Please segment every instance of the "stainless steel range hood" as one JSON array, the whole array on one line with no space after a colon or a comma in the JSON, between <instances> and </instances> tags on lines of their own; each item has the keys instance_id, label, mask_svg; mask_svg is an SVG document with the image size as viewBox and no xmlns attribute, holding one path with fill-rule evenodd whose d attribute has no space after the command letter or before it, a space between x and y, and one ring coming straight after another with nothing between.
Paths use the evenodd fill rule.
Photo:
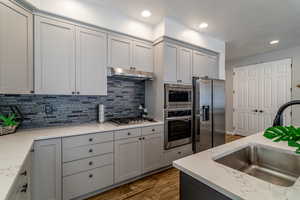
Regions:
<instances>
[{"instance_id":1,"label":"stainless steel range hood","mask_svg":"<svg viewBox=\"0 0 300 200\"><path fill-rule=\"evenodd\" d=\"M134 69L126 69L114 67L108 67L108 76L114 77L118 77L122 78L138 80L153 80L154 78L154 74L150 72L138 71Z\"/></svg>"}]
</instances>

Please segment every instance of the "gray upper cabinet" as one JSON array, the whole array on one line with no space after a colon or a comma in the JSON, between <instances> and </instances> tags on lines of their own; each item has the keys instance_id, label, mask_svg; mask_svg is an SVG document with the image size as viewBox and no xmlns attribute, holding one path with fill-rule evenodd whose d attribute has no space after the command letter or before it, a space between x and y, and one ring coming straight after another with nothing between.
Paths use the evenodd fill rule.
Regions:
<instances>
[{"instance_id":1,"label":"gray upper cabinet","mask_svg":"<svg viewBox=\"0 0 300 200\"><path fill-rule=\"evenodd\" d=\"M77 94L84 95L107 95L107 40L107 35L106 33L79 27L76 27L76 60L76 90Z\"/></svg>"},{"instance_id":2,"label":"gray upper cabinet","mask_svg":"<svg viewBox=\"0 0 300 200\"><path fill-rule=\"evenodd\" d=\"M134 69L140 71L153 72L153 50L152 43L141 41L135 40L121 35L113 34L108 35L108 66L113 67L119 67L125 69Z\"/></svg>"},{"instance_id":3,"label":"gray upper cabinet","mask_svg":"<svg viewBox=\"0 0 300 200\"><path fill-rule=\"evenodd\" d=\"M33 49L32 45L33 35L33 18L31 13L18 6L7 0L2 0L0 3L0 62L0 93L21 94L25 94L33 92Z\"/></svg>"},{"instance_id":4,"label":"gray upper cabinet","mask_svg":"<svg viewBox=\"0 0 300 200\"><path fill-rule=\"evenodd\" d=\"M219 73L218 64L218 57L216 56L206 54L202 52L197 51L193 51L193 76L202 77L207 76L211 78L218 78Z\"/></svg>"},{"instance_id":5,"label":"gray upper cabinet","mask_svg":"<svg viewBox=\"0 0 300 200\"><path fill-rule=\"evenodd\" d=\"M165 61L164 68L164 81L168 83L190 84L192 83L192 50L175 44L167 43L166 43L164 47L164 63Z\"/></svg>"},{"instance_id":6,"label":"gray upper cabinet","mask_svg":"<svg viewBox=\"0 0 300 200\"><path fill-rule=\"evenodd\" d=\"M35 25L35 91L37 94L80 95L107 95L107 33L97 29L82 27L63 21L37 16L36 15Z\"/></svg>"},{"instance_id":7,"label":"gray upper cabinet","mask_svg":"<svg viewBox=\"0 0 300 200\"><path fill-rule=\"evenodd\" d=\"M178 56L178 52L179 50L177 45L169 44L171 43L166 43L164 47L164 81L170 83L177 83L177 70L179 65L178 63L179 59Z\"/></svg>"},{"instance_id":8,"label":"gray upper cabinet","mask_svg":"<svg viewBox=\"0 0 300 200\"><path fill-rule=\"evenodd\" d=\"M181 81L179 82L181 83L188 84L192 84L192 50L187 48L180 47L179 50L179 66L177 70L177 80Z\"/></svg>"},{"instance_id":9,"label":"gray upper cabinet","mask_svg":"<svg viewBox=\"0 0 300 200\"><path fill-rule=\"evenodd\" d=\"M66 23L37 16L35 19L35 92L39 94L71 94L75 92L75 26L71 24Z\"/></svg>"},{"instance_id":10,"label":"gray upper cabinet","mask_svg":"<svg viewBox=\"0 0 300 200\"><path fill-rule=\"evenodd\" d=\"M126 69L130 69L132 66L132 53L133 55L132 46L132 41L129 39L121 36L109 35L108 38L108 65L111 67L118 67Z\"/></svg>"},{"instance_id":11,"label":"gray upper cabinet","mask_svg":"<svg viewBox=\"0 0 300 200\"><path fill-rule=\"evenodd\" d=\"M134 41L133 44L133 67L138 70L141 71L149 72L153 72L153 64L154 60L153 53L153 47L151 43L142 42L136 41Z\"/></svg>"}]
</instances>

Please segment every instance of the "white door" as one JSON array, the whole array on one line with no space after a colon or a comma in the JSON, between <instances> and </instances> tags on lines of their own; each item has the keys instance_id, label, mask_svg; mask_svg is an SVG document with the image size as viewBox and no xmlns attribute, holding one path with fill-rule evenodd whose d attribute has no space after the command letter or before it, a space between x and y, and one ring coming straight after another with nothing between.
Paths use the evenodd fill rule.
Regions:
<instances>
[{"instance_id":1,"label":"white door","mask_svg":"<svg viewBox=\"0 0 300 200\"><path fill-rule=\"evenodd\" d=\"M142 173L141 158L142 154L141 153L141 138L131 138L129 139L115 141L115 163L114 161L115 167L115 183L121 182L140 175Z\"/></svg>"},{"instance_id":2,"label":"white door","mask_svg":"<svg viewBox=\"0 0 300 200\"><path fill-rule=\"evenodd\" d=\"M243 135L250 135L264 130L269 127L271 127L277 111L281 105L291 100L291 58L283 60L265 63L244 67L234 69L234 121L235 133ZM290 108L285 111L284 115L285 125L291 124L291 110Z\"/></svg>"},{"instance_id":3,"label":"white door","mask_svg":"<svg viewBox=\"0 0 300 200\"><path fill-rule=\"evenodd\" d=\"M35 19L35 92L39 94L74 94L75 90L75 30L73 25L37 16Z\"/></svg>"},{"instance_id":4,"label":"white door","mask_svg":"<svg viewBox=\"0 0 300 200\"><path fill-rule=\"evenodd\" d=\"M154 135L145 136L142 141L142 172L145 173L152 171L161 167L162 165L163 160L162 149L162 139L161 134L152 134Z\"/></svg>"},{"instance_id":5,"label":"white door","mask_svg":"<svg viewBox=\"0 0 300 200\"><path fill-rule=\"evenodd\" d=\"M76 86L76 90L77 94L84 95L107 95L107 37L106 33L87 29L78 27L76 27Z\"/></svg>"},{"instance_id":6,"label":"white door","mask_svg":"<svg viewBox=\"0 0 300 200\"><path fill-rule=\"evenodd\" d=\"M234 126L235 132L239 134L244 135L248 134L248 117L249 113L248 106L248 90L247 92L248 87L248 83L249 82L245 81L248 77L248 70L245 68L236 68L234 71L234 100L233 104L234 112Z\"/></svg>"},{"instance_id":7,"label":"white door","mask_svg":"<svg viewBox=\"0 0 300 200\"><path fill-rule=\"evenodd\" d=\"M260 104L259 113L261 118L260 131L261 131L273 125L272 124L279 107L284 104L291 100L291 59L282 60L266 63L261 64L261 71ZM288 108L284 113L284 125L291 125L291 108Z\"/></svg>"},{"instance_id":8,"label":"white door","mask_svg":"<svg viewBox=\"0 0 300 200\"><path fill-rule=\"evenodd\" d=\"M33 162L33 171L32 169L33 177L33 188L32 186L33 194L33 200L61 200L61 176L62 178L61 169L61 139L51 139L47 140L36 141L34 145Z\"/></svg>"},{"instance_id":9,"label":"white door","mask_svg":"<svg viewBox=\"0 0 300 200\"><path fill-rule=\"evenodd\" d=\"M148 72L153 72L153 60L154 62L153 53L153 49L152 44L150 44L143 42L134 41L133 44L133 67L137 68L136 69L136 70Z\"/></svg>"},{"instance_id":10,"label":"white door","mask_svg":"<svg viewBox=\"0 0 300 200\"><path fill-rule=\"evenodd\" d=\"M260 79L259 66L252 66L247 68L247 72L248 74L247 78L240 80L241 82L243 81L247 82L247 87L245 93L247 97L248 101L247 112L248 116L246 118L248 117L248 129L246 132L249 134L253 134L258 132L259 130L259 125L260 121L259 116L259 109L260 105L259 98L260 83L259 84Z\"/></svg>"},{"instance_id":11,"label":"white door","mask_svg":"<svg viewBox=\"0 0 300 200\"><path fill-rule=\"evenodd\" d=\"M172 44L166 43L164 47L164 69L164 81L170 83L177 83L177 69L179 65L178 62L179 62L178 55L178 46Z\"/></svg>"},{"instance_id":12,"label":"white door","mask_svg":"<svg viewBox=\"0 0 300 200\"><path fill-rule=\"evenodd\" d=\"M111 67L118 67L126 69L130 69L132 66L132 40L125 38L121 36L109 35L108 38L108 65Z\"/></svg>"},{"instance_id":13,"label":"white door","mask_svg":"<svg viewBox=\"0 0 300 200\"><path fill-rule=\"evenodd\" d=\"M193 83L192 82L192 51L193 50L181 47L179 49L179 65L177 71L177 79L178 79L180 83L189 84Z\"/></svg>"},{"instance_id":14,"label":"white door","mask_svg":"<svg viewBox=\"0 0 300 200\"><path fill-rule=\"evenodd\" d=\"M25 94L32 93L33 89L33 28L33 19L32 14L26 11L22 8L14 4L9 1L1 1L0 4L0 69L0 93L3 93L7 94L11 93L16 94Z\"/></svg>"}]
</instances>

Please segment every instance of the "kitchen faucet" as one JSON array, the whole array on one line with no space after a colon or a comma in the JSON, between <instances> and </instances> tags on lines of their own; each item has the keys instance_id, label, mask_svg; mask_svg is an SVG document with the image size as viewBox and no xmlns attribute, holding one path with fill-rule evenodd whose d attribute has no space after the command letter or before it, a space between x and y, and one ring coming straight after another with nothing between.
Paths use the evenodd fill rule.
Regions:
<instances>
[{"instance_id":1,"label":"kitchen faucet","mask_svg":"<svg viewBox=\"0 0 300 200\"><path fill-rule=\"evenodd\" d=\"M293 105L300 104L300 100L295 100L291 101L281 106L277 112L277 113L274 120L273 124L273 128L275 126L282 126L283 124L283 113L286 108Z\"/></svg>"}]
</instances>

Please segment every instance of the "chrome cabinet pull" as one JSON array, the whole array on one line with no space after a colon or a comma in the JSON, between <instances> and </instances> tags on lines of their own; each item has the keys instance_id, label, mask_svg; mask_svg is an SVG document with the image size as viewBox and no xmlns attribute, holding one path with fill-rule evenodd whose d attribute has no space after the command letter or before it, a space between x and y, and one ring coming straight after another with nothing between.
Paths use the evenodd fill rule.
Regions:
<instances>
[{"instance_id":1,"label":"chrome cabinet pull","mask_svg":"<svg viewBox=\"0 0 300 200\"><path fill-rule=\"evenodd\" d=\"M27 192L28 184L27 183L23 185L21 191L19 192L23 193L26 193Z\"/></svg>"},{"instance_id":2,"label":"chrome cabinet pull","mask_svg":"<svg viewBox=\"0 0 300 200\"><path fill-rule=\"evenodd\" d=\"M23 176L27 176L27 171L26 170L19 175Z\"/></svg>"}]
</instances>

